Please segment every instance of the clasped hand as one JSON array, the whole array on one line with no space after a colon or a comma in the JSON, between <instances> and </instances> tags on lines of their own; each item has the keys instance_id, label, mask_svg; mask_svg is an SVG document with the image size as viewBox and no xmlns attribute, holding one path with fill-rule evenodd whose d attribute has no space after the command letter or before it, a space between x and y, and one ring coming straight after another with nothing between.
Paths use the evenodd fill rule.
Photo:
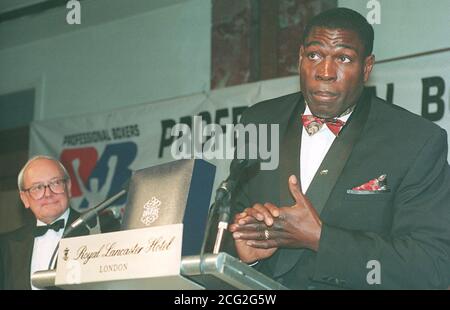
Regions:
<instances>
[{"instance_id":1,"label":"clasped hand","mask_svg":"<svg viewBox=\"0 0 450 310\"><path fill-rule=\"evenodd\" d=\"M322 224L318 214L307 197L303 193L295 175L291 175L288 182L289 189L295 201L294 206L283 207L279 208L271 203L267 203L263 204L257 203L250 208L246 208L243 212L236 215L233 223L229 228L235 241L236 249L241 260L247 263L266 258L272 255L279 247L294 248L308 248L316 251L318 250Z\"/></svg>"}]
</instances>

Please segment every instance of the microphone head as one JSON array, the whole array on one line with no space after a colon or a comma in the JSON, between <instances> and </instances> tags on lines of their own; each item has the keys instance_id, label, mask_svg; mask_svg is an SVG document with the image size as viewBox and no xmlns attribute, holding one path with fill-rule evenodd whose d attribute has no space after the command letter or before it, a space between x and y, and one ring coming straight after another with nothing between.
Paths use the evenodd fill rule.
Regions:
<instances>
[{"instance_id":1,"label":"microphone head","mask_svg":"<svg viewBox=\"0 0 450 310\"><path fill-rule=\"evenodd\" d=\"M246 169L252 167L260 162L260 160L258 159L249 159L245 158L247 159L235 159L231 162L230 169L230 174L232 174L242 170L242 169Z\"/></svg>"},{"instance_id":2,"label":"microphone head","mask_svg":"<svg viewBox=\"0 0 450 310\"><path fill-rule=\"evenodd\" d=\"M256 165L259 164L260 164L260 159L248 159L244 168L251 168Z\"/></svg>"},{"instance_id":3,"label":"microphone head","mask_svg":"<svg viewBox=\"0 0 450 310\"><path fill-rule=\"evenodd\" d=\"M229 176L227 180L230 181L235 181L239 179L243 171L256 165L260 163L260 159L235 159L231 162L230 167L230 172Z\"/></svg>"},{"instance_id":4,"label":"microphone head","mask_svg":"<svg viewBox=\"0 0 450 310\"><path fill-rule=\"evenodd\" d=\"M245 166L248 160L246 159L233 159L230 165L230 174L232 174L241 169Z\"/></svg>"}]
</instances>

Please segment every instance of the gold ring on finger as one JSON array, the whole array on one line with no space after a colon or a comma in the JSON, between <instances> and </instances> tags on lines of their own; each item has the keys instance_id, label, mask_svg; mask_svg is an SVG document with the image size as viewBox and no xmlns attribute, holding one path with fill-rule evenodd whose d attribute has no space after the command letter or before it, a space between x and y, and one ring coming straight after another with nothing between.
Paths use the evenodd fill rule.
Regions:
<instances>
[{"instance_id":1,"label":"gold ring on finger","mask_svg":"<svg viewBox=\"0 0 450 310\"><path fill-rule=\"evenodd\" d=\"M270 236L269 230L267 228L266 230L265 228L264 233L265 240L269 240Z\"/></svg>"}]
</instances>

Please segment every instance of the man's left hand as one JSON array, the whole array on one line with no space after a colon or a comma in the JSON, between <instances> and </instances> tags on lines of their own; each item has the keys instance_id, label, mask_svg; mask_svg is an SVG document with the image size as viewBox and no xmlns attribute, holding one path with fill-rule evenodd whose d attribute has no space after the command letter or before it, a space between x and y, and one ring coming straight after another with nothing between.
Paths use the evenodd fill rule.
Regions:
<instances>
[{"instance_id":1,"label":"man's left hand","mask_svg":"<svg viewBox=\"0 0 450 310\"><path fill-rule=\"evenodd\" d=\"M307 197L302 192L296 177L293 174L289 179L289 189L296 203L290 207L276 208L273 204L258 205L257 207L249 208L244 211L247 215L245 218L240 219L237 225L233 225L233 235L236 240L247 240L247 245L252 247L265 249L272 248L286 247L291 248L307 248L318 251L322 224L318 214ZM274 216L274 210L278 211Z\"/></svg>"}]
</instances>

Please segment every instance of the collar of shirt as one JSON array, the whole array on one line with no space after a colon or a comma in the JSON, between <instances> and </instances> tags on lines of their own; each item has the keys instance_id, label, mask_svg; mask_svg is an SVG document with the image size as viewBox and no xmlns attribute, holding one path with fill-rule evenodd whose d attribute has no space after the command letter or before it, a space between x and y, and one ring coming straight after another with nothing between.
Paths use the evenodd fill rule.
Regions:
<instances>
[{"instance_id":1,"label":"collar of shirt","mask_svg":"<svg viewBox=\"0 0 450 310\"><path fill-rule=\"evenodd\" d=\"M300 157L300 180L302 185L302 189L305 194L323 160L336 137L327 126L322 126L318 132L311 136L307 134L302 125L302 135ZM340 120L346 122L352 113L348 114L338 118ZM307 116L312 114L307 104L304 113Z\"/></svg>"},{"instance_id":2,"label":"collar of shirt","mask_svg":"<svg viewBox=\"0 0 450 310\"><path fill-rule=\"evenodd\" d=\"M38 289L32 285L31 281L31 277L33 273L40 270L44 270L48 269L48 265L51 259L51 257L58 243L61 239L64 231L64 229L62 229L57 232L53 230L49 230L44 235L34 238L34 242L32 256L31 260L30 277L30 283L33 290ZM70 208L66 208L68 209L58 218L55 221L62 219L64 219L66 228L67 222L70 212ZM39 220L37 220L37 226L47 225Z\"/></svg>"},{"instance_id":3,"label":"collar of shirt","mask_svg":"<svg viewBox=\"0 0 450 310\"><path fill-rule=\"evenodd\" d=\"M352 110L351 112L343 116L336 118L344 122L347 122L349 118L353 112ZM305 107L304 115L312 115L312 113L309 108L308 104L306 102ZM322 128L318 131L327 130L331 132L328 127L329 126L322 126Z\"/></svg>"}]
</instances>

